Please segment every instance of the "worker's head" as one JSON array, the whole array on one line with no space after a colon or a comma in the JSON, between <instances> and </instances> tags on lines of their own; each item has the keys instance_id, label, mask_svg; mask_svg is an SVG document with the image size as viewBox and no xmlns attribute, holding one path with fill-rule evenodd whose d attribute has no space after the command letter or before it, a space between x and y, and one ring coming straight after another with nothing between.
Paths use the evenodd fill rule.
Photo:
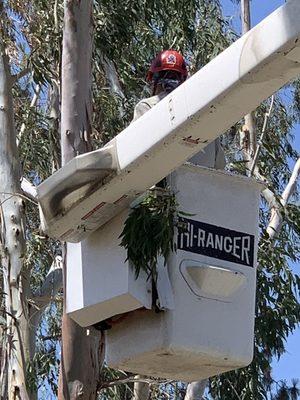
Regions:
<instances>
[{"instance_id":1,"label":"worker's head","mask_svg":"<svg viewBox=\"0 0 300 400\"><path fill-rule=\"evenodd\" d=\"M187 76L187 69L185 61L182 55L176 51L172 50L166 50L160 52L155 58L152 62L149 70L147 74L147 81L153 83L153 94L157 94L163 91L170 92L173 90L186 80Z\"/></svg>"}]
</instances>

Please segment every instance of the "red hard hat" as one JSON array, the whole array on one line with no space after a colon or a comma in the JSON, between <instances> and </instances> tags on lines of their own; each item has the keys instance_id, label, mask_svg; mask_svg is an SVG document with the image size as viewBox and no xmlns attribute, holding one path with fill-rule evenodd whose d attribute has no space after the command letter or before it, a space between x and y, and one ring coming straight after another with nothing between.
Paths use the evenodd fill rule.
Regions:
<instances>
[{"instance_id":1,"label":"red hard hat","mask_svg":"<svg viewBox=\"0 0 300 400\"><path fill-rule=\"evenodd\" d=\"M179 52L172 50L167 50L159 52L155 58L152 62L149 70L146 77L147 81L153 81L153 74L157 73L161 71L175 71L180 73L183 82L186 78L188 73L187 68L185 61L183 57Z\"/></svg>"}]
</instances>

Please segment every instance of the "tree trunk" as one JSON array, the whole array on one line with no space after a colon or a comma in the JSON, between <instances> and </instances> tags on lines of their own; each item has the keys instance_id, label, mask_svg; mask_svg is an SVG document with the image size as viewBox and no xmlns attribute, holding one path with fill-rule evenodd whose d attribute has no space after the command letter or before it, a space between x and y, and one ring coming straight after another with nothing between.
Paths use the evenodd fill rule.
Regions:
<instances>
[{"instance_id":1,"label":"tree trunk","mask_svg":"<svg viewBox=\"0 0 300 400\"><path fill-rule=\"evenodd\" d=\"M90 150L91 116L91 66L92 44L92 0L65 0L62 65L62 92L61 129L62 163L64 164L76 155ZM62 325L62 349L58 399L63 400L87 399L95 400L97 396L97 388L100 374L101 354L103 350L100 333L93 329L82 328L67 316L64 309ZM67 273L64 262L64 281Z\"/></svg>"},{"instance_id":2,"label":"tree trunk","mask_svg":"<svg viewBox=\"0 0 300 400\"><path fill-rule=\"evenodd\" d=\"M253 112L246 115L244 119L245 121L244 125L240 134L240 142L242 150L246 164L247 170L250 171L257 144L256 137L256 126L254 114ZM241 0L241 11L242 29L242 33L245 34L251 29L250 4L250 0Z\"/></svg>"},{"instance_id":3,"label":"tree trunk","mask_svg":"<svg viewBox=\"0 0 300 400\"><path fill-rule=\"evenodd\" d=\"M5 303L5 315L7 323L7 327L4 333L5 346L3 348L1 371L2 385L1 398L6 400L29 399L29 393L26 383L26 368L30 358L30 344L29 311L26 299L29 292L29 273L23 268L23 260L25 252L24 223L24 204L21 195L20 178L20 169L14 122L12 91L13 80L10 73L8 60L3 44L0 42L0 180L1 228L0 237L1 265L3 272L3 287Z\"/></svg>"}]
</instances>

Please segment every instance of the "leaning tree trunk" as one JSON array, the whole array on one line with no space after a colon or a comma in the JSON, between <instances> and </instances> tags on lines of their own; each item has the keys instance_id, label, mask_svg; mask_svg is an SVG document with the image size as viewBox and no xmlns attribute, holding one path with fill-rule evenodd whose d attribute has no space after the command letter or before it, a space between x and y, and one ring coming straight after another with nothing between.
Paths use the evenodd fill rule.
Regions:
<instances>
[{"instance_id":1,"label":"leaning tree trunk","mask_svg":"<svg viewBox=\"0 0 300 400\"><path fill-rule=\"evenodd\" d=\"M0 191L0 214L1 218L0 247L0 257L3 274L4 311L7 324L3 339L4 343L1 360L1 398L6 400L29 399L29 393L26 383L26 368L30 358L30 334L28 312L28 305L26 301L29 290L29 279L28 272L24 268L23 262L25 251L24 226L24 204L21 196L20 177L20 167L16 139L13 110L12 89L13 80L11 76L8 61L2 41L0 47Z\"/></svg>"},{"instance_id":2,"label":"leaning tree trunk","mask_svg":"<svg viewBox=\"0 0 300 400\"><path fill-rule=\"evenodd\" d=\"M76 155L90 150L91 116L91 66L92 44L92 0L65 0L65 7L62 62L62 94L61 129L62 163L66 163ZM97 396L97 387L99 380L102 348L100 334L92 328L88 330L81 327L66 315L64 309L62 325L62 352L58 399L63 400L73 400L77 399L86 400L95 400ZM64 282L66 282L66 276L69 272L64 265ZM65 260L67 255L65 250Z\"/></svg>"}]
</instances>

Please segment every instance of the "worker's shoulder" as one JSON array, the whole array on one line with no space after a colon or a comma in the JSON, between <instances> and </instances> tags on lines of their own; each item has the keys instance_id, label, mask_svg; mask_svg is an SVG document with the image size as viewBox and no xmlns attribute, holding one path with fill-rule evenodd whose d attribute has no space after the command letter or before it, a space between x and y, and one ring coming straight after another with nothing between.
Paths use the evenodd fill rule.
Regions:
<instances>
[{"instance_id":1,"label":"worker's shoulder","mask_svg":"<svg viewBox=\"0 0 300 400\"><path fill-rule=\"evenodd\" d=\"M145 98L141 100L137 103L136 108L145 107L151 108L157 104L161 99L161 96L159 95L155 95L148 98Z\"/></svg>"},{"instance_id":2,"label":"worker's shoulder","mask_svg":"<svg viewBox=\"0 0 300 400\"><path fill-rule=\"evenodd\" d=\"M167 95L164 92L159 94L148 98L145 98L139 101L135 107L133 121L135 121L152 108L158 103L159 103L161 99Z\"/></svg>"}]
</instances>

